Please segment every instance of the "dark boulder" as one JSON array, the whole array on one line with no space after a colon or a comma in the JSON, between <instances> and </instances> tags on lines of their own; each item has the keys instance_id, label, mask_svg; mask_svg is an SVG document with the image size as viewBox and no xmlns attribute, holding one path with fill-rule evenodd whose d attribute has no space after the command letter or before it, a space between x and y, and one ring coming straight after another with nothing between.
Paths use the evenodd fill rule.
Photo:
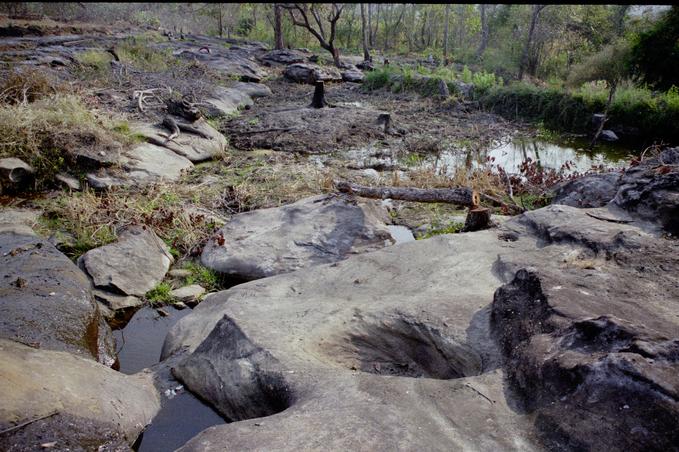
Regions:
<instances>
[{"instance_id":1,"label":"dark boulder","mask_svg":"<svg viewBox=\"0 0 679 452\"><path fill-rule=\"evenodd\" d=\"M621 176L619 172L611 172L607 173L588 175L568 182L559 186L555 191L555 196L552 202L554 204L561 204L581 208L602 207L615 197L617 190L617 184Z\"/></svg>"}]
</instances>

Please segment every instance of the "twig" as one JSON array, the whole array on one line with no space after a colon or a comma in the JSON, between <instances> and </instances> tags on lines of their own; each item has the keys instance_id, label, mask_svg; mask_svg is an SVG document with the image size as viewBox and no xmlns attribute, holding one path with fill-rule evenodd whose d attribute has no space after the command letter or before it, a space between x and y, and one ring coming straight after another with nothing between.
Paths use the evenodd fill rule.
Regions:
<instances>
[{"instance_id":1,"label":"twig","mask_svg":"<svg viewBox=\"0 0 679 452\"><path fill-rule=\"evenodd\" d=\"M296 129L293 127L290 127L286 128L274 128L258 130L244 131L239 132L237 133L243 135L246 134L254 134L279 131L284 132L290 131Z\"/></svg>"},{"instance_id":2,"label":"twig","mask_svg":"<svg viewBox=\"0 0 679 452\"><path fill-rule=\"evenodd\" d=\"M55 415L59 414L59 411L55 411L51 413L19 424L18 424L14 426L1 431L0 430L0 435L3 435L22 428L27 426L35 422L46 419Z\"/></svg>"},{"instance_id":3,"label":"twig","mask_svg":"<svg viewBox=\"0 0 679 452\"><path fill-rule=\"evenodd\" d=\"M525 208L523 208L515 204L515 205L508 204L499 199L494 197L487 194L481 193L480 195L483 200L489 201L495 205L498 205L507 209L508 210L512 210L515 212L521 213L525 212Z\"/></svg>"},{"instance_id":4,"label":"twig","mask_svg":"<svg viewBox=\"0 0 679 452\"><path fill-rule=\"evenodd\" d=\"M470 385L469 384L465 384L465 386L471 389L478 394L490 402L491 404L495 402L479 391Z\"/></svg>"},{"instance_id":5,"label":"twig","mask_svg":"<svg viewBox=\"0 0 679 452\"><path fill-rule=\"evenodd\" d=\"M604 221L621 224L627 224L635 222L632 220L621 220L603 217L595 215L589 212L586 212L586 216L587 215L598 220Z\"/></svg>"}]
</instances>

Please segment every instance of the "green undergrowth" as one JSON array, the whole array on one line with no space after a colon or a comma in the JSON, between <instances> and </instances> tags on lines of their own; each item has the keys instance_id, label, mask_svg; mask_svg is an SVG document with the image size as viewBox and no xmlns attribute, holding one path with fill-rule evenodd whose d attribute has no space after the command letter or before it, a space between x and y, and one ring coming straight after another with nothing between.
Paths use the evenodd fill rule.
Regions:
<instances>
[{"instance_id":1,"label":"green undergrowth","mask_svg":"<svg viewBox=\"0 0 679 452\"><path fill-rule=\"evenodd\" d=\"M196 284L201 286L207 290L208 292L220 289L224 282L224 277L215 271L195 262L186 262L181 268L191 271L191 275L183 279L186 286Z\"/></svg>"},{"instance_id":2,"label":"green undergrowth","mask_svg":"<svg viewBox=\"0 0 679 452\"><path fill-rule=\"evenodd\" d=\"M149 291L144 295L145 300L155 307L170 304L174 301L174 297L170 294L173 289L170 283L164 281L160 283L156 287Z\"/></svg>"},{"instance_id":3,"label":"green undergrowth","mask_svg":"<svg viewBox=\"0 0 679 452\"><path fill-rule=\"evenodd\" d=\"M484 92L492 87L503 83L502 79L491 73L483 72L473 72L465 65L461 71L456 71L453 67L443 66L432 69L424 66L408 67L386 66L367 73L363 82L363 90L370 91L384 88L396 93L401 92L416 92L425 97L438 95L440 91L439 87L441 81L445 82L452 96L460 96L459 88L460 82L474 85L474 89L479 92Z\"/></svg>"},{"instance_id":4,"label":"green undergrowth","mask_svg":"<svg viewBox=\"0 0 679 452\"><path fill-rule=\"evenodd\" d=\"M557 87L540 87L527 83L516 82L506 86L494 86L478 97L481 107L510 119L523 119L541 123L549 129L578 133L587 132L590 127L592 114L604 112L609 90L602 84L591 85L572 91ZM662 138L673 141L679 138L679 91L675 86L667 92L655 93L645 88L623 86L618 90L610 109L608 124L637 129L641 136L656 139Z\"/></svg>"},{"instance_id":5,"label":"green undergrowth","mask_svg":"<svg viewBox=\"0 0 679 452\"><path fill-rule=\"evenodd\" d=\"M437 235L457 233L461 232L464 227L464 223L454 221L450 221L446 223L433 222L431 226L426 233L416 238L418 240L426 239Z\"/></svg>"}]
</instances>

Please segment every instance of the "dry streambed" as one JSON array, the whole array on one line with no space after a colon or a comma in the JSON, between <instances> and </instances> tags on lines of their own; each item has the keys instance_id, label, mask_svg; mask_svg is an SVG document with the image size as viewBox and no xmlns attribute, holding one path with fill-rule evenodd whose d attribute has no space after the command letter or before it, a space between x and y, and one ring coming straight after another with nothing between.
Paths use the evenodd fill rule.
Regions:
<instances>
[{"instance_id":1,"label":"dry streambed","mask_svg":"<svg viewBox=\"0 0 679 452\"><path fill-rule=\"evenodd\" d=\"M17 390L4 395L0 440L5 449L130 447L150 422L139 446L142 450L183 446L181 450L248 449L413 449L538 450L549 448L671 449L679 440L671 420L677 416L677 243L677 189L677 150L668 150L620 176L593 176L562 187L558 200L584 209L557 204L520 215L493 229L395 245L387 224L404 212L413 226L452 212L410 210L332 193L334 179L433 187L460 183L491 187L493 175L464 170L465 180L424 166L408 167L409 155L436 155L443 148L483 147L513 131L513 126L489 115L407 95L361 92L358 84L327 85L328 108L309 109L312 87L280 80L251 84L282 73L308 55L270 53L259 45L190 37L187 41L155 43L178 58L199 61L208 70L249 80L194 93L193 106L200 104L221 121L188 121L180 110L176 133L152 105L163 98L156 86L129 86L141 78L121 72L120 85L106 87L105 105L130 119L130 130L144 141L103 156L83 178L106 193L68 193L59 207L51 199L11 201L26 206L34 204L63 213L76 205L99 220L95 230L113 233L74 263L56 248L63 240L45 240L34 234L40 212L5 208L0 212L2 355L1 382ZM116 361L110 325L123 326L161 281L176 283L177 308L137 311L127 328L117 331L120 373L108 368ZM191 255L215 273L250 282L208 294L188 290L196 268L175 263ZM40 59L26 59L26 63L62 67L52 58L69 56L83 41L60 40L42 46ZM296 71L336 78L333 71L296 67ZM201 419L187 424L186 409ZM227 151L223 132L237 150ZM204 408L187 390L210 405Z\"/></svg>"}]
</instances>

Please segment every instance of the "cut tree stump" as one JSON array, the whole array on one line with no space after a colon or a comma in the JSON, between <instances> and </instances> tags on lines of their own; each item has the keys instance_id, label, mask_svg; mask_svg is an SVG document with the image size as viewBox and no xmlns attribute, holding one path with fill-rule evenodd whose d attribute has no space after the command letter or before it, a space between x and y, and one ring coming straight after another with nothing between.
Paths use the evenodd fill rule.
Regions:
<instances>
[{"instance_id":1,"label":"cut tree stump","mask_svg":"<svg viewBox=\"0 0 679 452\"><path fill-rule=\"evenodd\" d=\"M324 81L315 81L315 88L313 98L310 107L315 108L324 108L327 104L324 97Z\"/></svg>"},{"instance_id":2,"label":"cut tree stump","mask_svg":"<svg viewBox=\"0 0 679 452\"><path fill-rule=\"evenodd\" d=\"M468 212L462 232L469 232L481 230L489 228L491 224L491 214L490 209L482 207L471 207Z\"/></svg>"},{"instance_id":3,"label":"cut tree stump","mask_svg":"<svg viewBox=\"0 0 679 452\"><path fill-rule=\"evenodd\" d=\"M363 197L377 199L391 199L416 202L439 203L446 203L469 207L477 207L480 202L479 194L470 188L429 189L391 187L372 187L362 186L345 182L337 182L336 187L340 192L353 194Z\"/></svg>"}]
</instances>

